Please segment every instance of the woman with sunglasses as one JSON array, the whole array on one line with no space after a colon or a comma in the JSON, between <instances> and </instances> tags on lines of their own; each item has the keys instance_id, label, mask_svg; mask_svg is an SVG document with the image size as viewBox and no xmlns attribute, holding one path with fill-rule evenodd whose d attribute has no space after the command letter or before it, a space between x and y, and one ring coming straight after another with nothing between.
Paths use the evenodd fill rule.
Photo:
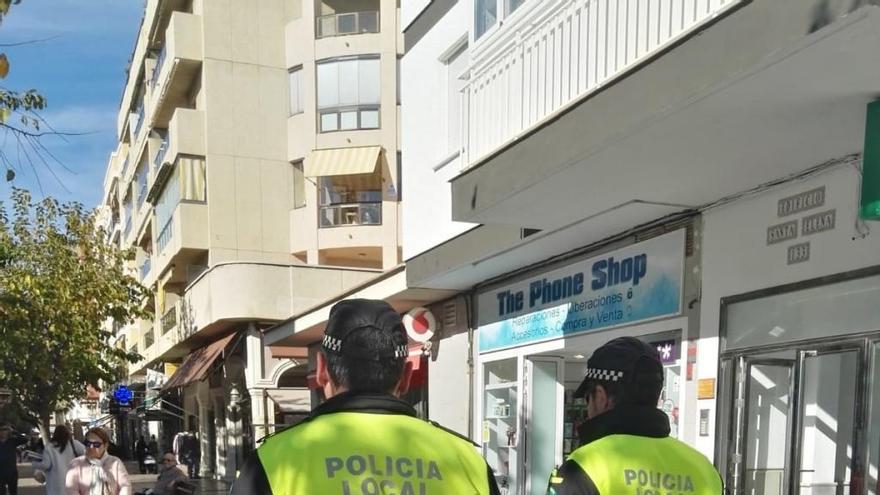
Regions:
<instances>
[{"instance_id":1,"label":"woman with sunglasses","mask_svg":"<svg viewBox=\"0 0 880 495\"><path fill-rule=\"evenodd\" d=\"M110 443L108 434L101 428L92 428L87 432L84 443L86 450L85 455L74 459L70 464L66 479L66 495L131 495L132 491L127 471L122 461L118 458L107 453L107 449Z\"/></svg>"}]
</instances>

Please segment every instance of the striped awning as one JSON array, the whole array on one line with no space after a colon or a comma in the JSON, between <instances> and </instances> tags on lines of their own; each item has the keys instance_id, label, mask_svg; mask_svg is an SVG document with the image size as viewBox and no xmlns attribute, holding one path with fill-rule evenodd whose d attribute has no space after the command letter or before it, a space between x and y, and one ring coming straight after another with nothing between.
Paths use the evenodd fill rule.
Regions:
<instances>
[{"instance_id":1,"label":"striped awning","mask_svg":"<svg viewBox=\"0 0 880 495\"><path fill-rule=\"evenodd\" d=\"M366 174L373 173L376 169L381 151L381 146L371 146L369 147L360 147L314 150L304 164L304 176L311 177Z\"/></svg>"}]
</instances>

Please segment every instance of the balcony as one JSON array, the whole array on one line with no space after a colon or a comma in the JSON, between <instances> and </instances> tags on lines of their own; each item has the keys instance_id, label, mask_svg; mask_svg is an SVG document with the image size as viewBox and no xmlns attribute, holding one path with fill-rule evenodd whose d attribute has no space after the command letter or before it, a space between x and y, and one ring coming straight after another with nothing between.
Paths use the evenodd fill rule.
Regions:
<instances>
[{"instance_id":1,"label":"balcony","mask_svg":"<svg viewBox=\"0 0 880 495\"><path fill-rule=\"evenodd\" d=\"M151 267L151 257L147 256L144 260L139 267L139 272L140 280L142 284L146 285L146 280L150 273Z\"/></svg>"},{"instance_id":2,"label":"balcony","mask_svg":"<svg viewBox=\"0 0 880 495\"><path fill-rule=\"evenodd\" d=\"M203 26L201 16L182 12L174 12L165 33L165 43L153 71L150 82L150 106L148 114L154 127L164 128L172 117L176 108L188 105L189 94L193 81L199 74L204 56L203 43Z\"/></svg>"},{"instance_id":3,"label":"balcony","mask_svg":"<svg viewBox=\"0 0 880 495\"><path fill-rule=\"evenodd\" d=\"M162 335L166 334L177 326L178 322L178 305L176 304L170 308L162 315L160 323L160 327Z\"/></svg>"},{"instance_id":4,"label":"balcony","mask_svg":"<svg viewBox=\"0 0 880 495\"><path fill-rule=\"evenodd\" d=\"M158 198L167 177L173 171L173 166L180 155L199 156L205 156L206 152L205 127L205 115L203 111L184 108L177 108L168 125L168 133L165 139L160 145L153 159L156 180L155 178L146 198L154 204Z\"/></svg>"},{"instance_id":5,"label":"balcony","mask_svg":"<svg viewBox=\"0 0 880 495\"><path fill-rule=\"evenodd\" d=\"M381 215L382 207L382 202L369 202L367 203L342 204L320 207L319 212L319 228L328 228L346 226L369 225L381 225L382 221Z\"/></svg>"},{"instance_id":6,"label":"balcony","mask_svg":"<svg viewBox=\"0 0 880 495\"><path fill-rule=\"evenodd\" d=\"M337 13L319 16L316 20L316 39L331 37L370 33L378 33L380 30L379 15L379 10L368 11Z\"/></svg>"},{"instance_id":7,"label":"balcony","mask_svg":"<svg viewBox=\"0 0 880 495\"><path fill-rule=\"evenodd\" d=\"M465 163L472 164L556 112L591 93L635 67L646 62L663 49L739 4L743 0L668 0L640 8L631 1L607 0L588 0L573 7L569 0L527 2L521 5L515 17L477 41L471 53L470 80L463 90L462 112L466 136Z\"/></svg>"},{"instance_id":8,"label":"balcony","mask_svg":"<svg viewBox=\"0 0 880 495\"><path fill-rule=\"evenodd\" d=\"M156 265L157 273L163 273L169 265L173 264L177 267L172 276L173 281L180 283L186 282L186 265L194 263L203 256L204 252L209 248L209 228L208 205L204 203L182 201L176 206L164 225L156 225L160 229L156 241Z\"/></svg>"}]
</instances>

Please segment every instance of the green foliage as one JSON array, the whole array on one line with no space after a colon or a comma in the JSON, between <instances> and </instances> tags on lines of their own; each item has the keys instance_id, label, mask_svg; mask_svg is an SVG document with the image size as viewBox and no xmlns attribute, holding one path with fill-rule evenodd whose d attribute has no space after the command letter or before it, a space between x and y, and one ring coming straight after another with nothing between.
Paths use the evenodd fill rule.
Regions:
<instances>
[{"instance_id":1,"label":"green foliage","mask_svg":"<svg viewBox=\"0 0 880 495\"><path fill-rule=\"evenodd\" d=\"M113 383L122 376L124 364L138 360L140 356L110 343L113 336L111 322L127 324L146 316L139 306L147 292L124 268L134 254L106 243L105 232L95 227L95 215L77 203L61 204L50 197L34 203L27 191L14 188L10 206L0 202L0 387L11 390L13 404L24 416L35 422L66 406L73 400L84 397L87 384Z\"/></svg>"}]
</instances>

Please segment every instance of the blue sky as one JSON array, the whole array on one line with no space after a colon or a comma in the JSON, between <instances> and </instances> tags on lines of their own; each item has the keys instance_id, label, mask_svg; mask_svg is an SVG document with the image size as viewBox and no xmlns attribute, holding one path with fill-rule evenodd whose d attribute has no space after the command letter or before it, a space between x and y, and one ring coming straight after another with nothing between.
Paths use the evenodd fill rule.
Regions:
<instances>
[{"instance_id":1,"label":"blue sky","mask_svg":"<svg viewBox=\"0 0 880 495\"><path fill-rule=\"evenodd\" d=\"M10 74L0 85L11 90L39 89L47 99L49 106L43 116L55 130L88 134L66 138L46 137L43 143L73 172L68 172L56 165L53 169L60 178L60 184L45 167L38 165L36 174L24 163L12 185L31 190L36 197L41 195L37 179L41 182L44 193L65 201L78 201L92 208L101 200L104 172L108 158L116 143L116 116L125 78L125 70L131 54L144 6L144 0L25 0L13 7L0 26L0 45L47 38L53 40L24 46L0 48L10 58ZM5 171L0 171L0 202L9 198L10 184L5 181ZM15 148L10 137L4 147L7 156L16 157Z\"/></svg>"}]
</instances>

